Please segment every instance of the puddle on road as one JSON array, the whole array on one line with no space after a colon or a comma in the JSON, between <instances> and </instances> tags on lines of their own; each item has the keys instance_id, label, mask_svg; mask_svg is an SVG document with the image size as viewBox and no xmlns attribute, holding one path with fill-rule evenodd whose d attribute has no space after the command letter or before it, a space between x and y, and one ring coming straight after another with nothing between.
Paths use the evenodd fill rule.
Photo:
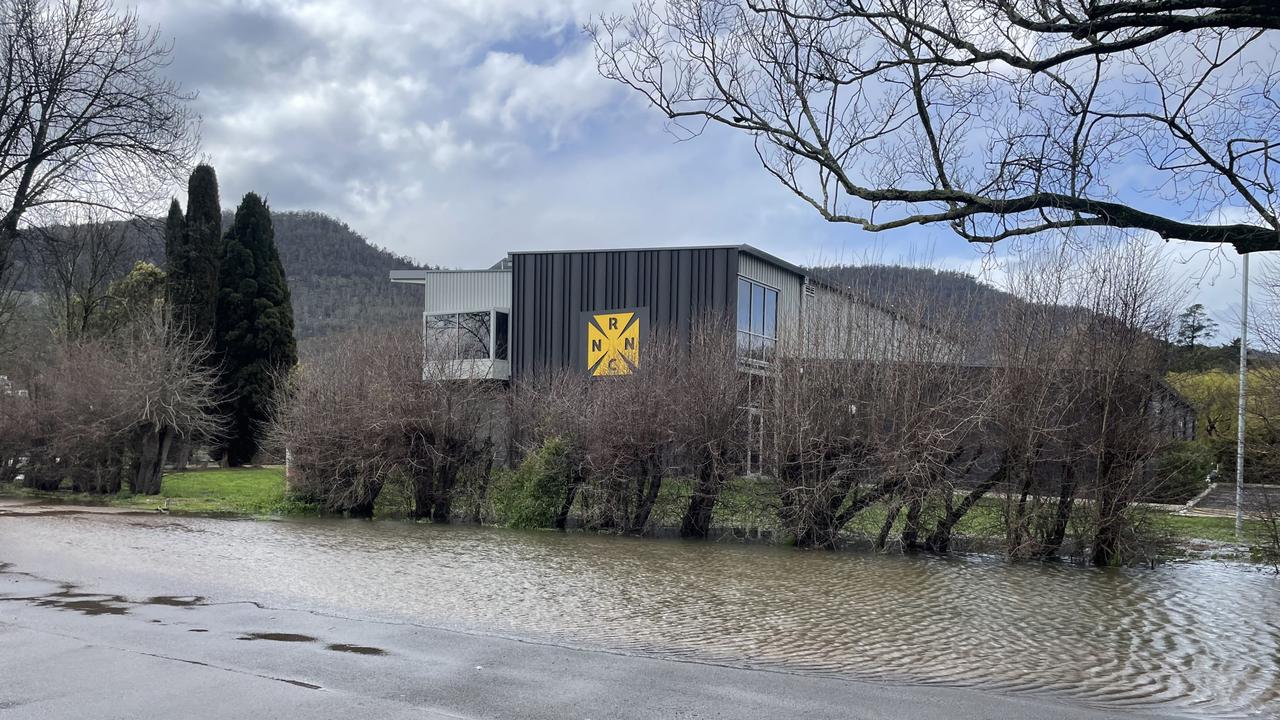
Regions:
<instances>
[{"instance_id":1,"label":"puddle on road","mask_svg":"<svg viewBox=\"0 0 1280 720\"><path fill-rule=\"evenodd\" d=\"M387 651L381 648L366 646L336 643L327 645L326 649L338 652L350 653L364 655L379 656L386 655Z\"/></svg>"},{"instance_id":2,"label":"puddle on road","mask_svg":"<svg viewBox=\"0 0 1280 720\"><path fill-rule=\"evenodd\" d=\"M116 595L76 592L77 586L64 583L60 591L34 598L27 598L37 606L82 613L89 616L112 615L125 615L129 613L129 601L122 596Z\"/></svg>"},{"instance_id":3,"label":"puddle on road","mask_svg":"<svg viewBox=\"0 0 1280 720\"><path fill-rule=\"evenodd\" d=\"M318 639L312 636L300 634L266 632L268 633L246 633L237 638L239 640L246 640L250 641L259 640L263 640L281 642L316 642Z\"/></svg>"},{"instance_id":4,"label":"puddle on road","mask_svg":"<svg viewBox=\"0 0 1280 720\"><path fill-rule=\"evenodd\" d=\"M205 597L201 596L152 596L141 602L147 604L174 607L192 607L204 604Z\"/></svg>"}]
</instances>

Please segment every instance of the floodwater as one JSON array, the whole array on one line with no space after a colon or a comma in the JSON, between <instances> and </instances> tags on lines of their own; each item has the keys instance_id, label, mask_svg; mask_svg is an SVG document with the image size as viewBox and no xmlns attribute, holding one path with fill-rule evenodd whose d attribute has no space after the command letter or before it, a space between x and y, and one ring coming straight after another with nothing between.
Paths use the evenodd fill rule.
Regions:
<instances>
[{"instance_id":1,"label":"floodwater","mask_svg":"<svg viewBox=\"0 0 1280 720\"><path fill-rule=\"evenodd\" d=\"M1109 708L1143 708L1202 717L1280 716L1280 578L1252 568L1206 562L1143 569L1101 570L1039 564L1009 564L990 558L905 558L865 554L805 552L779 548L394 523L341 521L265 522L98 515L0 518L0 562L7 536L23 535L23 545L103 559L102 576L109 579L113 571L164 574L180 593L182 577L220 588L217 599L242 599L373 616L575 646L802 673L986 688L1011 693L1047 694ZM378 649L353 646L340 651L373 653ZM163 596L158 601L182 604L188 598Z\"/></svg>"}]
</instances>

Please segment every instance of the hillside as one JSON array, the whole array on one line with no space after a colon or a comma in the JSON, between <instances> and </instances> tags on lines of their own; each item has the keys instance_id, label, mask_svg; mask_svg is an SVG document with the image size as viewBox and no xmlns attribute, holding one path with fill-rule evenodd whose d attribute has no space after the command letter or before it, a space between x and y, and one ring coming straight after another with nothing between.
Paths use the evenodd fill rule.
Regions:
<instances>
[{"instance_id":1,"label":"hillside","mask_svg":"<svg viewBox=\"0 0 1280 720\"><path fill-rule=\"evenodd\" d=\"M317 212L273 213L276 240L291 288L299 340L325 336L363 326L406 322L416 326L421 315L421 289L414 286L391 283L388 278L390 270L417 268L411 260L374 245L342 222ZM230 223L229 213L224 219L224 227Z\"/></svg>"},{"instance_id":2,"label":"hillside","mask_svg":"<svg viewBox=\"0 0 1280 720\"><path fill-rule=\"evenodd\" d=\"M420 317L421 291L413 286L391 284L388 279L389 270L416 268L412 261L370 243L344 223L319 212L272 212L276 240L291 290L298 338L302 342L362 326L392 323L418 324ZM117 224L114 229L122 235L123 248L114 262L114 273L123 274L136 260L146 260L164 266L160 221L132 221ZM42 289L41 264L20 250L16 263L21 270L19 290L38 291ZM233 214L226 211L223 218L224 228L230 225Z\"/></svg>"},{"instance_id":3,"label":"hillside","mask_svg":"<svg viewBox=\"0 0 1280 720\"><path fill-rule=\"evenodd\" d=\"M912 316L918 314L940 329L969 335L974 341L972 362L983 363L992 359L993 329L1001 312L1012 303L1022 302L1012 295L980 281L972 275L959 271L889 265L834 265L808 268L815 276L838 287L848 288L882 306L899 309Z\"/></svg>"}]
</instances>

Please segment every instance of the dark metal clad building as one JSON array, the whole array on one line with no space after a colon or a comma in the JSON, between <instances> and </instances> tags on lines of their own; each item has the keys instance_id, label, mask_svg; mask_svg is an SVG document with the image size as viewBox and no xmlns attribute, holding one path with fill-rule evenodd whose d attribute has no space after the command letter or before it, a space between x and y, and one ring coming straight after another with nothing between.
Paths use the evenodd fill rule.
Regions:
<instances>
[{"instance_id":1,"label":"dark metal clad building","mask_svg":"<svg viewBox=\"0 0 1280 720\"><path fill-rule=\"evenodd\" d=\"M424 285L424 360L434 372L461 379L512 380L541 371L574 368L595 376L626 374L641 366L650 337L671 337L686 341L695 322L721 319L736 336L740 367L766 370L781 352L810 359L875 357L884 359L916 357L921 338L941 336L925 327L900 323L893 312L816 281L801 268L747 245L720 246L552 251L518 251L488 269L393 271L391 280Z\"/></svg>"},{"instance_id":2,"label":"dark metal clad building","mask_svg":"<svg viewBox=\"0 0 1280 720\"><path fill-rule=\"evenodd\" d=\"M581 320L584 313L634 309L642 315L648 333L673 332L686 339L694 321L702 317L731 317L735 309L739 263L738 247L512 253L512 373L514 378L539 369L587 367L588 323Z\"/></svg>"}]
</instances>

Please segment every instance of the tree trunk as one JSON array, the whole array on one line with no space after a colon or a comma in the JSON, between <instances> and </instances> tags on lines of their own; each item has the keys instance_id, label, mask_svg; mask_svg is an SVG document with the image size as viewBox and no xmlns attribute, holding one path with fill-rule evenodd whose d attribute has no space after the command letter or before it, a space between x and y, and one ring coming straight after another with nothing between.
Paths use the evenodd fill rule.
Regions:
<instances>
[{"instance_id":1,"label":"tree trunk","mask_svg":"<svg viewBox=\"0 0 1280 720\"><path fill-rule=\"evenodd\" d=\"M458 466L455 462L436 463L431 490L428 496L430 503L429 507L423 508L433 523L447 524L451 521L452 513L452 502L453 490L459 470Z\"/></svg>"},{"instance_id":2,"label":"tree trunk","mask_svg":"<svg viewBox=\"0 0 1280 720\"><path fill-rule=\"evenodd\" d=\"M986 480L981 483L965 496L959 505L949 509L946 515L939 520L934 530L925 541L925 549L930 552L943 553L948 553L954 527L981 498L1004 479L1006 475L1003 465Z\"/></svg>"},{"instance_id":3,"label":"tree trunk","mask_svg":"<svg viewBox=\"0 0 1280 720\"><path fill-rule=\"evenodd\" d=\"M1053 526L1041 554L1043 559L1053 559L1059 556L1075 501L1076 481L1074 469L1069 465L1064 469Z\"/></svg>"},{"instance_id":4,"label":"tree trunk","mask_svg":"<svg viewBox=\"0 0 1280 720\"><path fill-rule=\"evenodd\" d=\"M645 466L645 478L647 482L640 483L645 492L637 494L639 502L631 522L630 531L638 535L645 531L653 507L658 497L663 480L663 474L661 468L651 461L646 461Z\"/></svg>"},{"instance_id":5,"label":"tree trunk","mask_svg":"<svg viewBox=\"0 0 1280 720\"><path fill-rule=\"evenodd\" d=\"M173 469L178 472L185 471L190 462L193 448L190 439L179 438L174 441L171 453L173 460Z\"/></svg>"},{"instance_id":6,"label":"tree trunk","mask_svg":"<svg viewBox=\"0 0 1280 720\"><path fill-rule=\"evenodd\" d=\"M883 552L887 545L888 537L890 533L902 506L900 502L895 502L887 509L885 520L876 538L874 545L874 549L878 552Z\"/></svg>"},{"instance_id":7,"label":"tree trunk","mask_svg":"<svg viewBox=\"0 0 1280 720\"><path fill-rule=\"evenodd\" d=\"M410 479L413 491L413 507L410 513L411 519L429 519L431 515L431 510L435 502L435 470L433 466L428 472L415 471Z\"/></svg>"},{"instance_id":8,"label":"tree trunk","mask_svg":"<svg viewBox=\"0 0 1280 720\"><path fill-rule=\"evenodd\" d=\"M155 495L160 493L164 458L169 446L169 431L156 428L154 424L147 424L139 430L136 442L137 457L130 489L136 494Z\"/></svg>"},{"instance_id":9,"label":"tree trunk","mask_svg":"<svg viewBox=\"0 0 1280 720\"><path fill-rule=\"evenodd\" d=\"M920 521L922 510L922 499L914 498L908 503L908 509L901 538L904 551L913 552L920 549L919 537L920 531Z\"/></svg>"},{"instance_id":10,"label":"tree trunk","mask_svg":"<svg viewBox=\"0 0 1280 720\"><path fill-rule=\"evenodd\" d=\"M704 463L699 472L698 482L694 492L691 496L682 521L680 533L681 537L693 539L707 539L713 514L723 482L722 478L713 463Z\"/></svg>"},{"instance_id":11,"label":"tree trunk","mask_svg":"<svg viewBox=\"0 0 1280 720\"><path fill-rule=\"evenodd\" d=\"M1106 567L1118 565L1121 559L1120 541L1121 535L1119 526L1120 518L1117 511L1118 503L1113 496L1108 496L1099 501L1099 523L1095 534L1091 561L1093 565Z\"/></svg>"},{"instance_id":12,"label":"tree trunk","mask_svg":"<svg viewBox=\"0 0 1280 720\"><path fill-rule=\"evenodd\" d=\"M571 475L567 485L563 501L555 519L554 526L556 530L566 531L568 519L582 481L580 471L574 471Z\"/></svg>"}]
</instances>

